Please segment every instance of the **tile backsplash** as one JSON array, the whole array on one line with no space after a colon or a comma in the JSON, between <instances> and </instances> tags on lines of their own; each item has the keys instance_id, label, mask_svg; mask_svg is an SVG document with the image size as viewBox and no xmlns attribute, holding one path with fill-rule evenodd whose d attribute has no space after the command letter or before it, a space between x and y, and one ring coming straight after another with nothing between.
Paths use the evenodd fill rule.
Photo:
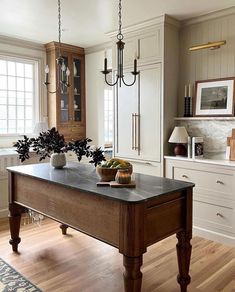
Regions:
<instances>
[{"instance_id":1,"label":"tile backsplash","mask_svg":"<svg viewBox=\"0 0 235 292\"><path fill-rule=\"evenodd\" d=\"M214 119L216 120L201 120L197 121L193 120L184 121L179 121L176 123L180 126L185 126L189 135L192 136L202 136L204 139L204 151L207 152L225 152L226 150L227 136L231 136L232 128L235 128L235 121L227 120L218 120Z\"/></svg>"}]
</instances>

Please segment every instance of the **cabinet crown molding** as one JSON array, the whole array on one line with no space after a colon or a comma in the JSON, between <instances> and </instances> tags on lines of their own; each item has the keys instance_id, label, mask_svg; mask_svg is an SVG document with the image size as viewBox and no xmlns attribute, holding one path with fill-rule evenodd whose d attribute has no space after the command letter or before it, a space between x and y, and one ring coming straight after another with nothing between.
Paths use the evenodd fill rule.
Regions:
<instances>
[{"instance_id":1,"label":"cabinet crown molding","mask_svg":"<svg viewBox=\"0 0 235 292\"><path fill-rule=\"evenodd\" d=\"M149 29L153 28L157 26L165 24L169 24L174 26L178 28L180 27L180 22L172 17L166 14L164 14L164 15L141 22L134 25L129 26L122 29L123 34L127 33L131 33L136 32L140 33L140 30ZM114 31L106 33L107 36L111 38L116 37L117 31Z\"/></svg>"}]
</instances>

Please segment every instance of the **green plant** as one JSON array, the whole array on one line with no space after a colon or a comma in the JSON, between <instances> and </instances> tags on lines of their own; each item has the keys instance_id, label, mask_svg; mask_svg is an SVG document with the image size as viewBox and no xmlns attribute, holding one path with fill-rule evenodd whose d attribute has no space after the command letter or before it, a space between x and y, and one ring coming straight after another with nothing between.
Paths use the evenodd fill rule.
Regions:
<instances>
[{"instance_id":1,"label":"green plant","mask_svg":"<svg viewBox=\"0 0 235 292\"><path fill-rule=\"evenodd\" d=\"M103 161L105 161L105 158L103 154L103 150L100 148L91 149L89 143L93 140L87 138L66 143L63 135L60 135L56 128L49 129L51 130L40 133L37 138L29 138L25 135L23 140L18 140L14 145L21 161L22 162L30 158L30 148L34 152L39 155L39 162L47 157L50 157L51 153L65 153L69 151L73 151L77 156L78 161L82 161L81 160L83 156L92 157L89 163L93 163L95 166L99 165Z\"/></svg>"}]
</instances>

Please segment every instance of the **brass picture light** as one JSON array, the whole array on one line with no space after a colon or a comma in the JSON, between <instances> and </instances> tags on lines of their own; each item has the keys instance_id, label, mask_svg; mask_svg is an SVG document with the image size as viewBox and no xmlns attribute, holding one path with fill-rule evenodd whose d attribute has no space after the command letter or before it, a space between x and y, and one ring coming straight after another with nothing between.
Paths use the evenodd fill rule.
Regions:
<instances>
[{"instance_id":1,"label":"brass picture light","mask_svg":"<svg viewBox=\"0 0 235 292\"><path fill-rule=\"evenodd\" d=\"M226 44L226 40L222 40L222 41L209 42L206 44L196 45L189 48L189 51L193 51L202 49L206 49L209 48L213 50L216 49L220 48L221 45L225 45Z\"/></svg>"}]
</instances>

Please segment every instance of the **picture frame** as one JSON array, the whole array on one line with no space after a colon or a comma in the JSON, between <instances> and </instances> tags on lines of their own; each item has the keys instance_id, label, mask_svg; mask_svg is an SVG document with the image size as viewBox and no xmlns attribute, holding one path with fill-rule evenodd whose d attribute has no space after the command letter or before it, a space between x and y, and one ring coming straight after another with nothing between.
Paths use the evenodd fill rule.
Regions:
<instances>
[{"instance_id":1,"label":"picture frame","mask_svg":"<svg viewBox=\"0 0 235 292\"><path fill-rule=\"evenodd\" d=\"M216 79L196 81L195 84L196 91L194 107L194 116L212 116L216 117L221 116L234 116L235 87L234 85L235 81L235 77L228 78Z\"/></svg>"}]
</instances>

